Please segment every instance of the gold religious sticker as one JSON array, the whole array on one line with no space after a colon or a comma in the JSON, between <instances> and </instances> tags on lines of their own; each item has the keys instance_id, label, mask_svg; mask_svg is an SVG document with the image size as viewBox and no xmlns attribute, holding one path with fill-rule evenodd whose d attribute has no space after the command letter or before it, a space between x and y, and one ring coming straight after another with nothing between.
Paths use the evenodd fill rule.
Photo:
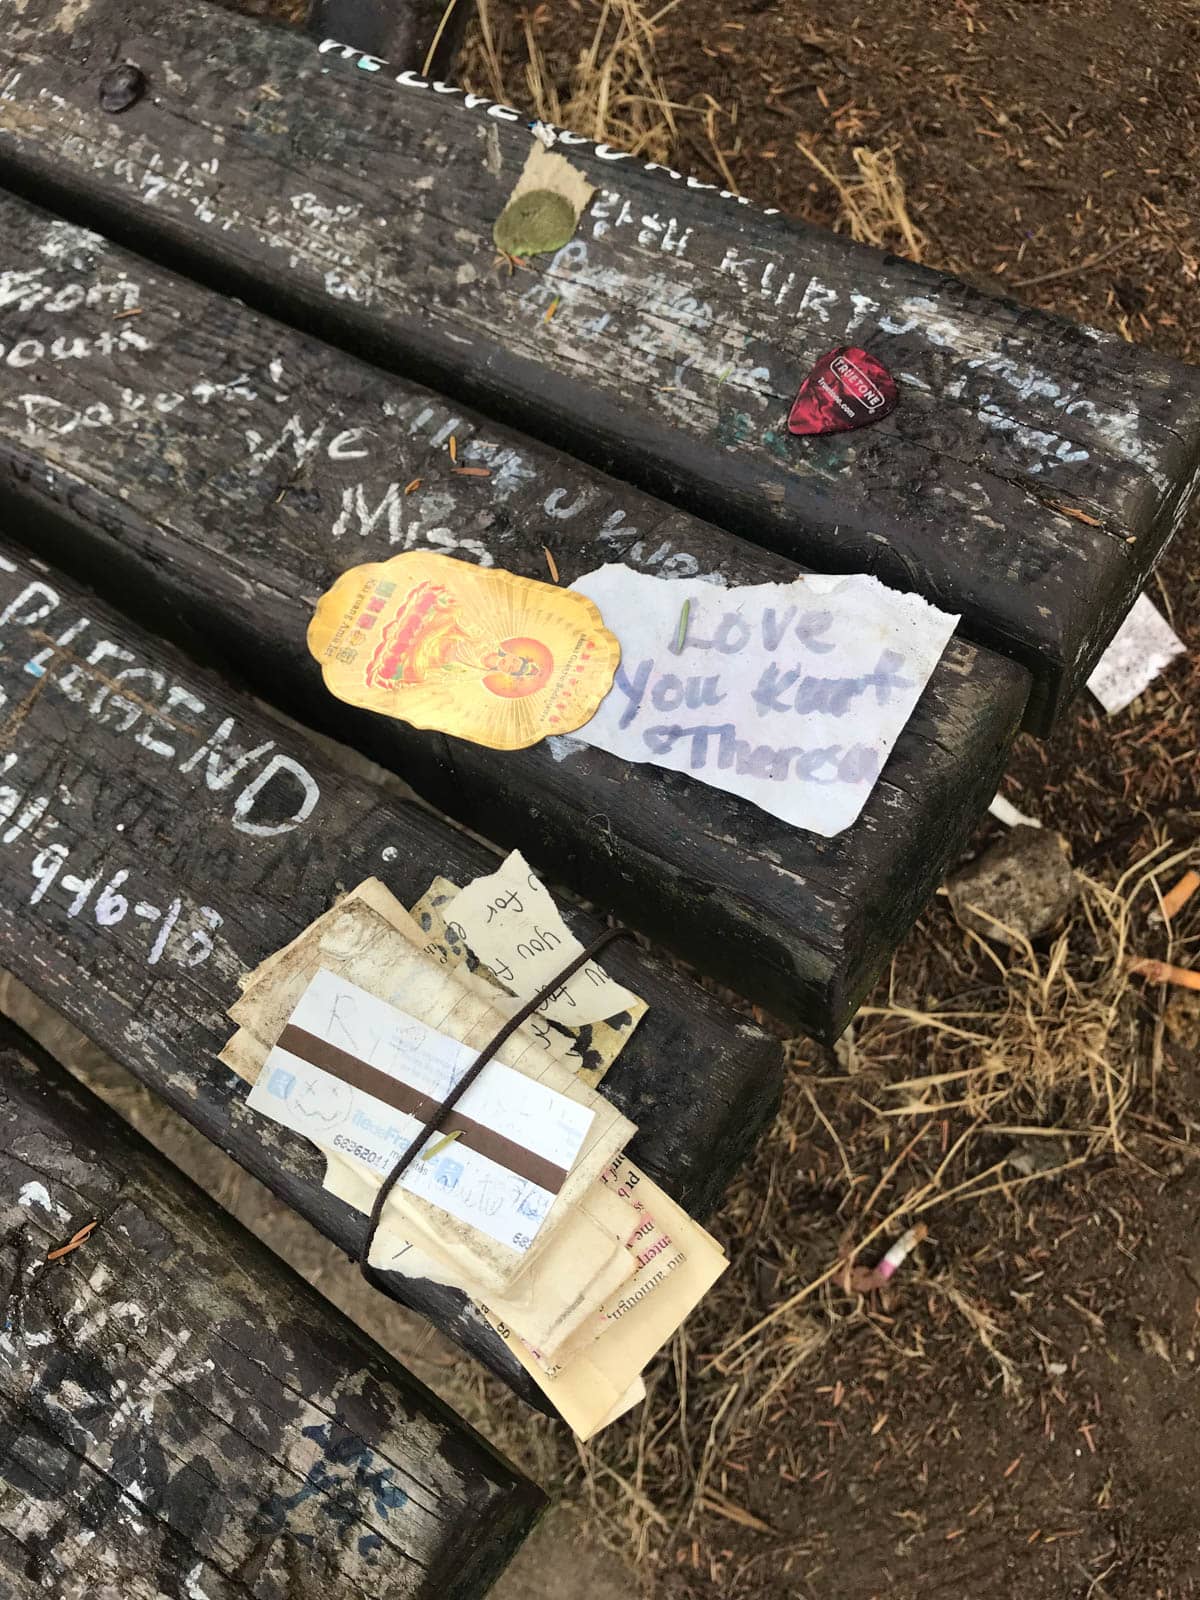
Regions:
<instances>
[{"instance_id":1,"label":"gold religious sticker","mask_svg":"<svg viewBox=\"0 0 1200 1600\"><path fill-rule=\"evenodd\" d=\"M548 735L569 733L589 722L611 687L621 650L593 602L577 592L427 551L415 551L347 570L319 600L307 634L308 649L321 666L327 689L348 703L501 750L526 748Z\"/></svg>"}]
</instances>

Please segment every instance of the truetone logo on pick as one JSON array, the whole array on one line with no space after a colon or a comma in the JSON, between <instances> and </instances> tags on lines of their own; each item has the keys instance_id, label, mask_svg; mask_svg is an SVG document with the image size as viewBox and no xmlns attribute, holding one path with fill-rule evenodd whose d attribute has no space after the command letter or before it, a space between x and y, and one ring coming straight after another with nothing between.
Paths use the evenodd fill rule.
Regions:
<instances>
[{"instance_id":1,"label":"truetone logo on pick","mask_svg":"<svg viewBox=\"0 0 1200 1600\"><path fill-rule=\"evenodd\" d=\"M839 347L826 353L819 359L801 385L788 417L788 431L798 435L817 435L851 430L882 419L894 409L898 400L897 387L889 372L877 358L857 347Z\"/></svg>"},{"instance_id":2,"label":"truetone logo on pick","mask_svg":"<svg viewBox=\"0 0 1200 1600\"><path fill-rule=\"evenodd\" d=\"M847 390L873 411L884 405L885 397L870 381L857 365L847 355L839 355L832 364L832 372L842 380Z\"/></svg>"}]
</instances>

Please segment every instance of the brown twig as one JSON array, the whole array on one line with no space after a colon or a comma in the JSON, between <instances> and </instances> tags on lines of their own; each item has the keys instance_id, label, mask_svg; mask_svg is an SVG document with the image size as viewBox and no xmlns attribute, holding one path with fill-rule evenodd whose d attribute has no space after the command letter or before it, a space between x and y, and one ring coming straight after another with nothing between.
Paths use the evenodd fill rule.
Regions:
<instances>
[{"instance_id":1,"label":"brown twig","mask_svg":"<svg viewBox=\"0 0 1200 1600\"><path fill-rule=\"evenodd\" d=\"M1021 280L1014 281L1010 287L1015 288L1023 288L1055 281L1091 270L1112 257L1136 241L1125 239L1083 261Z\"/></svg>"}]
</instances>

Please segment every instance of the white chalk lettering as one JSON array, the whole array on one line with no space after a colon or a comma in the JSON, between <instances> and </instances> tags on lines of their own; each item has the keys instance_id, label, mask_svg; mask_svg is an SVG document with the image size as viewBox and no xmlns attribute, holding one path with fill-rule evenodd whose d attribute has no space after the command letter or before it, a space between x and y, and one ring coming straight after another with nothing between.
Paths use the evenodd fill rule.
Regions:
<instances>
[{"instance_id":1,"label":"white chalk lettering","mask_svg":"<svg viewBox=\"0 0 1200 1600\"><path fill-rule=\"evenodd\" d=\"M351 529L353 519L357 519L354 530L361 539L372 536L380 523L386 520L388 543L395 544L404 539L403 516L403 485L394 481L388 484L380 500L373 510L368 504L364 485L360 483L343 489L341 510L331 529L333 538L340 539Z\"/></svg>"},{"instance_id":2,"label":"white chalk lettering","mask_svg":"<svg viewBox=\"0 0 1200 1600\"><path fill-rule=\"evenodd\" d=\"M227 788L239 774L254 761L275 749L275 741L268 741L251 750L246 750L231 741L236 724L234 717L226 717L206 741L178 769L187 774L203 764L206 782L209 789L217 791ZM227 764L222 764L223 755Z\"/></svg>"},{"instance_id":3,"label":"white chalk lettering","mask_svg":"<svg viewBox=\"0 0 1200 1600\"><path fill-rule=\"evenodd\" d=\"M337 435L328 446L328 458L335 461L367 458L370 453L367 449L354 448L369 436L366 429L356 427L345 430Z\"/></svg>"},{"instance_id":4,"label":"white chalk lettering","mask_svg":"<svg viewBox=\"0 0 1200 1600\"><path fill-rule=\"evenodd\" d=\"M70 922L80 917L91 903L91 915L97 929L113 929L132 917L141 922L158 925L144 956L148 965L157 965L167 953L179 966L194 967L209 959L215 948L213 936L225 920L212 906L199 906L188 917L193 924L184 940L176 940L168 953L168 944L184 909L183 897L175 897L165 909L126 888L137 869L133 866L113 866L102 845L90 847L94 853L90 867L67 870L89 854L89 841L70 846L57 841L41 844L39 834L59 828L58 820L49 813L50 796L24 794L10 785L0 786L0 817L11 817L19 805L24 805L15 823L0 834L0 847L27 846L33 850L29 868L33 884L27 904L50 909L49 893L56 884L65 897L60 911ZM16 752L10 752L0 767L0 772L8 774L17 762ZM70 794L60 784L57 804L70 805Z\"/></svg>"},{"instance_id":5,"label":"white chalk lettering","mask_svg":"<svg viewBox=\"0 0 1200 1600\"><path fill-rule=\"evenodd\" d=\"M239 794L233 809L233 826L243 832L258 837L272 837L289 831L301 825L311 815L319 800L320 792L317 783L306 769L290 757L275 754L267 765ZM285 774L291 777L299 787L301 794L300 802L284 820L272 823L251 821L251 816L256 800L271 781Z\"/></svg>"},{"instance_id":6,"label":"white chalk lettering","mask_svg":"<svg viewBox=\"0 0 1200 1600\"><path fill-rule=\"evenodd\" d=\"M639 159L628 152L615 151L608 143L598 143L577 134L546 124L547 131L553 134L556 142L571 146L589 145L600 160L610 162ZM512 107L489 101L487 97L464 93L462 104L466 110L483 109L484 114L496 120L517 123L524 121L522 114ZM719 189L717 185L703 183L693 177L683 179L681 174L663 164L642 162L643 171L663 173L674 182L684 181L689 188L710 190L737 204L750 204L747 198ZM325 39L318 46L318 51L345 61L354 61L358 68L373 75L381 69L371 64L378 58L361 56L358 51L333 39ZM443 93L449 92L445 85L437 85L413 70L407 69L396 74L393 81L405 87L421 90L435 89ZM778 208L760 208L763 215L779 215Z\"/></svg>"},{"instance_id":7,"label":"white chalk lettering","mask_svg":"<svg viewBox=\"0 0 1200 1600\"><path fill-rule=\"evenodd\" d=\"M266 838L291 831L306 824L319 802L319 782L299 762L277 750L274 739L246 749L236 736L236 719L229 715L206 735L203 721L212 721L204 701L182 685L169 683L162 669L138 663L133 650L109 638L98 637L82 660L67 647L94 624L87 616L77 617L51 637L41 626L64 604L58 591L40 579L27 580L0 608L0 629L8 629L3 655L25 676L46 681L51 691L84 708L87 716L116 736L132 735L134 744L153 758L176 762L182 740L195 747L177 765L181 774L195 774L213 794L230 794L231 820L239 831ZM23 814L7 830L13 837L37 825L45 809L45 802ZM0 787L0 818L11 818L18 802L14 791ZM32 646L28 655L12 647L11 629L24 628ZM280 784L287 781L300 791L289 807L279 805ZM0 570L22 577L16 564L0 557ZM265 816L264 794L270 787L274 814ZM10 692L0 688L0 706L8 703Z\"/></svg>"}]
</instances>

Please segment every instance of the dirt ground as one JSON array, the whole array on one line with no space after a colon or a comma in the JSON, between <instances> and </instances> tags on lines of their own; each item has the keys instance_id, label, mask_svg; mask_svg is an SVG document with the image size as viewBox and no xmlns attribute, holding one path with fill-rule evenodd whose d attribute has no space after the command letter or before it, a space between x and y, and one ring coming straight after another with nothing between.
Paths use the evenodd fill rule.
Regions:
<instances>
[{"instance_id":1,"label":"dirt ground","mask_svg":"<svg viewBox=\"0 0 1200 1600\"><path fill-rule=\"evenodd\" d=\"M503 1592L676 1600L909 1600L972 1595L977 1600L1181 1600L1200 1593L1200 1431L1194 1426L1200 1382L1199 996L1128 981L1128 952L1194 963L1200 940L1200 896L1166 929L1153 912L1200 844L1196 722L1200 664L1196 524L1179 536L1151 590L1191 650L1147 696L1113 719L1085 702L1049 743L1020 742L1004 793L1063 834L1090 887L1065 939L999 954L958 928L943 898L929 909L844 1046L832 1054L798 1041L783 1115L712 1225L734 1262L726 1279L648 1375L649 1402L583 1452L558 1428L527 1415L452 1352L363 1294L322 1245L199 1149L193 1157L219 1193L557 1494L563 1507ZM627 53L619 115L655 154L827 226L866 216L859 147L894 167L900 185L866 223L891 247L912 236L927 262L1184 357L1200 361L1199 6L1180 0L1136 8L1119 0L899 0L878 9L835 0L815 9L751 0L673 0ZM565 0L521 12L491 0L488 40L472 38L464 65L475 86L522 104L580 101L577 59L600 11L594 0ZM930 1232L887 1289L862 1291L846 1263L869 1266L918 1215ZM181 1139L122 1082L109 1090L166 1141Z\"/></svg>"},{"instance_id":2,"label":"dirt ground","mask_svg":"<svg viewBox=\"0 0 1200 1600\"><path fill-rule=\"evenodd\" d=\"M1004 789L1013 801L1067 835L1077 865L1100 885L1084 906L1120 885L1119 927L1079 916L1062 949L1047 940L1004 973L938 901L902 949L851 1049L834 1058L797 1043L795 1076L781 1122L717 1222L736 1265L661 1370L647 1413L601 1441L580 1473L612 1537L624 1532L651 1593L665 1597L878 1596L1181 1597L1200 1592L1195 1395L1200 1279L1195 1162L1198 997L1122 985L1113 938L1144 954L1164 953L1152 882L1121 878L1158 845L1163 859L1195 848L1200 820L1194 654L1125 714L1108 719L1088 700L1049 743L1021 742ZM1195 361L1198 345L1197 6L1172 2L1138 9L1116 0L862 4L831 0L818 9L740 0L713 7L685 0L659 11L652 39L623 84L672 106L673 132L624 101L625 131L677 164L818 223L851 230L987 285ZM479 85L588 117L577 61L598 12L584 0L522 12L490 5L491 53L476 39L466 60ZM995 1178L926 1212L931 1234L883 1297L812 1285L891 1211L912 1203L962 1137L939 1194L1009 1158ZM1150 592L1196 650L1195 523L1179 536ZM970 1077L903 1096L908 1103L968 1102L897 1117L897 1081L956 1070ZM1195 960L1200 914L1195 904L1175 924L1174 960ZM883 160L899 181L873 212L862 180ZM955 1037L953 1028L1004 1041L1003 1072L980 1041ZM907 1212L862 1255L868 1263L913 1217ZM942 1013L940 1029L912 1025L907 1011ZM1163 868L1163 890L1185 866Z\"/></svg>"}]
</instances>

